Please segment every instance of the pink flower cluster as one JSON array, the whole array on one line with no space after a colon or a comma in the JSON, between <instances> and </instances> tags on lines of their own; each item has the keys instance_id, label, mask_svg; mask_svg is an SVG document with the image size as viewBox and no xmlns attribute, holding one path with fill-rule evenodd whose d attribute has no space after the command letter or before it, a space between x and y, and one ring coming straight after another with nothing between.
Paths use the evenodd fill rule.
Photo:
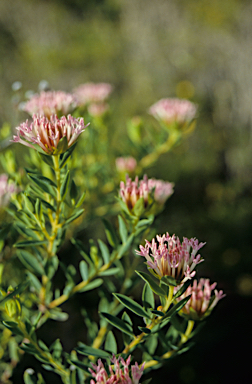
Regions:
<instances>
[{"instance_id":1,"label":"pink flower cluster","mask_svg":"<svg viewBox=\"0 0 252 384\"><path fill-rule=\"evenodd\" d=\"M117 360L114 355L111 360L113 367L110 364L109 369L109 375L107 372L101 360L98 360L98 365L92 364L93 370L89 368L89 370L94 378L95 379L91 379L90 384L138 384L143 372L144 368L144 364L143 363L140 369L137 363L131 366L131 376L129 371L129 367L131 356L128 357L126 361L120 356ZM123 369L119 366L121 362Z\"/></svg>"},{"instance_id":2,"label":"pink flower cluster","mask_svg":"<svg viewBox=\"0 0 252 384\"><path fill-rule=\"evenodd\" d=\"M192 120L196 115L197 110L197 106L193 103L187 100L183 99L171 98L161 99L149 108L149 113L153 116L158 120L162 121L167 124L170 124L176 122L179 124L183 124Z\"/></svg>"},{"instance_id":3,"label":"pink flower cluster","mask_svg":"<svg viewBox=\"0 0 252 384\"><path fill-rule=\"evenodd\" d=\"M12 194L17 192L17 188L15 184L13 183L8 183L8 176L5 174L1 174L0 177L0 207L6 206L9 202Z\"/></svg>"},{"instance_id":4,"label":"pink flower cluster","mask_svg":"<svg viewBox=\"0 0 252 384\"><path fill-rule=\"evenodd\" d=\"M130 156L126 157L120 157L116 158L116 167L119 172L130 172L130 173L134 171L137 165L137 163L136 159Z\"/></svg>"},{"instance_id":5,"label":"pink flower cluster","mask_svg":"<svg viewBox=\"0 0 252 384\"><path fill-rule=\"evenodd\" d=\"M13 142L17 142L32 148L35 148L32 144L36 144L46 153L50 155L57 154L64 152L66 149L58 153L57 152L57 147L60 141L63 137L67 137L68 149L75 142L80 134L90 124L84 125L84 118L75 118L69 115L67 117L63 116L59 119L56 115L51 115L49 120L46 116L33 115L33 121L29 124L28 120L17 127L17 136L13 136Z\"/></svg>"},{"instance_id":6,"label":"pink flower cluster","mask_svg":"<svg viewBox=\"0 0 252 384\"><path fill-rule=\"evenodd\" d=\"M149 191L154 190L154 200L160 204L164 204L167 199L173 194L174 183L168 182L162 181L164 180L159 180L152 178L148 180L148 187Z\"/></svg>"},{"instance_id":7,"label":"pink flower cluster","mask_svg":"<svg viewBox=\"0 0 252 384\"><path fill-rule=\"evenodd\" d=\"M79 105L87 105L93 103L103 103L108 97L112 91L112 87L110 84L106 83L99 83L95 84L90 82L91 83L86 83L81 85L74 89L74 94L76 97Z\"/></svg>"},{"instance_id":8,"label":"pink flower cluster","mask_svg":"<svg viewBox=\"0 0 252 384\"><path fill-rule=\"evenodd\" d=\"M188 287L186 291L177 299L179 301L191 294L191 297L185 305L181 310L181 314L190 315L192 320L196 320L201 318L206 315L210 314L211 311L216 305L220 299L226 296L222 290L218 292L215 288L217 283L210 284L210 280L208 279L201 278L197 284L197 280L193 280L193 285ZM175 294L178 289L181 287L175 287ZM213 297L212 294L213 289L214 291L214 299L212 300Z\"/></svg>"},{"instance_id":9,"label":"pink flower cluster","mask_svg":"<svg viewBox=\"0 0 252 384\"><path fill-rule=\"evenodd\" d=\"M148 179L146 174L143 179L139 181L137 176L133 182L126 174L126 184L121 180L120 187L120 196L127 205L129 209L132 209L140 198L144 198L145 209L148 204L148 200L151 193L154 189L154 199L157 203L162 204L166 201L169 196L173 193L173 183L165 182L161 180L152 179Z\"/></svg>"},{"instance_id":10,"label":"pink flower cluster","mask_svg":"<svg viewBox=\"0 0 252 384\"><path fill-rule=\"evenodd\" d=\"M195 238L188 239L184 237L182 244L176 235L171 236L167 233L161 236L157 235L156 238L153 238L151 243L146 240L146 245L145 246L140 245L140 251L136 251L137 254L145 257L147 261L148 266L155 271L159 278L166 276L170 276L182 283L195 276L196 271L194 270L196 265L203 261L200 254L196 255L197 251L205 245L205 243L200 242Z\"/></svg>"},{"instance_id":11,"label":"pink flower cluster","mask_svg":"<svg viewBox=\"0 0 252 384\"><path fill-rule=\"evenodd\" d=\"M72 111L76 108L77 104L76 98L72 94L61 91L43 91L39 94L36 94L31 97L29 101L26 102L22 109L32 116L34 114L44 115L49 118L52 114L59 115L57 114L66 115Z\"/></svg>"}]
</instances>

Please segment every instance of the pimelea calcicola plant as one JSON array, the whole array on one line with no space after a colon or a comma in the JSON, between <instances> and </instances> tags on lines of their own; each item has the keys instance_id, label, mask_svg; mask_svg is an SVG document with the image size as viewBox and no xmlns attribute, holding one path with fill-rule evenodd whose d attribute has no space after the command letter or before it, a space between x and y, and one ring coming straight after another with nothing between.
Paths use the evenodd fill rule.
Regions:
<instances>
[{"instance_id":1,"label":"pimelea calcicola plant","mask_svg":"<svg viewBox=\"0 0 252 384\"><path fill-rule=\"evenodd\" d=\"M193 329L198 326L196 320L207 317L217 302L224 296L222 291L216 291L215 284L210 284L208 279L202 279L189 287L197 266L203 260L198 252L205 243L199 242L196 238L179 240L175 235L158 235L134 252L135 247L149 237L154 220L164 208L167 200L174 192L174 184L144 175L142 179L126 177L120 184L119 198L113 199L119 187L118 178L128 172L145 174L145 168L156 163L160 155L169 151L178 141L178 136L163 131L158 134L155 125L148 133L150 140L143 138L144 127L143 118L128 127L129 138L116 142L117 150L124 148L128 156L117 158L112 150L110 139L115 132L109 132L110 125L103 119L112 87L105 83L88 83L76 88L74 96L61 92L43 92L26 103L25 109L28 113L37 112L32 118L18 125L12 142L23 144L22 168L16 165L13 153L2 157L2 164L11 176L0 175L0 205L7 205L15 184L8 183L8 179L15 180L18 192L8 205L8 222L1 224L0 239L1 258L0 269L0 319L4 328L4 340L0 336L0 383L8 384L14 365L7 351L19 359L19 349L35 356L49 372L59 375L63 384L139 384L145 372L151 369L160 367L168 359L190 348L188 341L194 334ZM62 311L62 305L81 292L79 305L69 309L71 323L74 329L75 319L81 317L81 337L86 344L80 341L70 352L65 352L57 335L52 335L53 343L47 346L43 339L43 329L37 335L37 330L48 321L65 321L69 314ZM156 118L183 125L195 117L196 107L185 100L162 103L162 108L166 105L166 112L157 114L159 102L156 106ZM86 241L93 221L97 224L102 217L105 229L103 239ZM41 374L36 375L33 369L26 369L23 376L25 384L46 384ZM83 112L93 120L89 131L79 141L79 136L87 127L82 116ZM11 272L10 263L5 274L5 260L14 260ZM77 104L74 117L67 113L75 104L76 98ZM137 279L142 279L144 283L141 289L139 284L136 292ZM176 319L184 324L178 331ZM138 361L130 365L131 355ZM63 281L58 284L58 276L62 276ZM117 213L117 220L111 217Z\"/></svg>"},{"instance_id":2,"label":"pimelea calcicola plant","mask_svg":"<svg viewBox=\"0 0 252 384\"><path fill-rule=\"evenodd\" d=\"M38 145L45 153L49 155L60 154L64 152L74 144L78 137L85 129L88 125L84 125L84 118L75 118L70 115L59 118L55 115L53 115L48 119L47 117L39 115L33 115L33 122L26 121L16 128L17 132L17 136L13 136L13 142L20 143L31 148L35 148L34 144ZM64 139L64 145L59 145L62 143L62 139Z\"/></svg>"},{"instance_id":3,"label":"pimelea calcicola plant","mask_svg":"<svg viewBox=\"0 0 252 384\"><path fill-rule=\"evenodd\" d=\"M55 115L59 116L66 115L73 111L77 105L77 101L75 97L71 93L67 93L62 91L43 91L39 94L32 95L30 99L21 107L26 112L31 116L35 114L39 115L43 115L49 118L51 115Z\"/></svg>"}]
</instances>

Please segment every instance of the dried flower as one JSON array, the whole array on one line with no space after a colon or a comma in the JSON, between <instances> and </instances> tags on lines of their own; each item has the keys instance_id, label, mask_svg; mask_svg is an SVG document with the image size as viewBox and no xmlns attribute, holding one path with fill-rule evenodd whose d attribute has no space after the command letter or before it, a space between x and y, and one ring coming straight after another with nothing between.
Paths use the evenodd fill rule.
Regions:
<instances>
[{"instance_id":1,"label":"dried flower","mask_svg":"<svg viewBox=\"0 0 252 384\"><path fill-rule=\"evenodd\" d=\"M118 171L123 173L124 172L133 172L135 169L137 165L137 163L136 159L130 156L126 157L120 157L116 158L116 167Z\"/></svg>"},{"instance_id":2,"label":"dried flower","mask_svg":"<svg viewBox=\"0 0 252 384\"><path fill-rule=\"evenodd\" d=\"M31 144L37 144L45 153L50 155L63 153L76 141L81 132L83 132L88 125L84 125L84 118L75 118L70 115L66 117L64 116L59 119L56 115L52 115L49 120L46 116L33 115L33 122L29 124L28 120L17 127L17 136L13 136L13 142L18 142L22 144L35 149L35 147ZM60 140L65 137L66 138L65 145L59 145Z\"/></svg>"},{"instance_id":3,"label":"dried flower","mask_svg":"<svg viewBox=\"0 0 252 384\"><path fill-rule=\"evenodd\" d=\"M174 235L171 236L167 233L161 236L157 235L156 238L153 238L151 243L146 240L146 244L144 248L141 244L140 247L140 251L136 251L137 254L145 257L147 261L148 266L155 271L158 277L169 276L173 277L178 283L183 283L194 276L196 272L194 270L196 265L203 261L200 254L196 255L197 251L205 245L205 243L199 243L196 238L189 239L184 237L181 245L179 238ZM157 238L158 246L156 240Z\"/></svg>"},{"instance_id":4,"label":"dried flower","mask_svg":"<svg viewBox=\"0 0 252 384\"><path fill-rule=\"evenodd\" d=\"M95 84L90 82L91 83L86 83L81 85L74 89L74 94L78 102L79 106L85 106L92 103L103 103L108 97L112 91L112 87L110 84L106 83L99 83Z\"/></svg>"},{"instance_id":5,"label":"dried flower","mask_svg":"<svg viewBox=\"0 0 252 384\"><path fill-rule=\"evenodd\" d=\"M8 176L5 174L1 174L0 177L0 207L6 206L9 202L12 194L17 192L17 188L15 184L13 183L9 183L8 180Z\"/></svg>"},{"instance_id":6,"label":"dried flower","mask_svg":"<svg viewBox=\"0 0 252 384\"><path fill-rule=\"evenodd\" d=\"M137 363L131 366L131 375L129 371L129 367L131 356L129 356L126 361L120 356L117 360L115 356L110 361L114 364L109 366L109 374L105 369L104 365L100 359L98 361L98 365L92 364L93 370L89 368L89 370L94 378L90 382L90 384L138 384L143 372L144 368L144 364L143 363L140 369ZM120 366L120 362L123 367L123 370Z\"/></svg>"},{"instance_id":7,"label":"dried flower","mask_svg":"<svg viewBox=\"0 0 252 384\"><path fill-rule=\"evenodd\" d=\"M148 185L149 191L154 190L154 200L160 204L164 204L167 199L172 195L174 191L173 192L174 183L166 182L162 180L158 180L153 178L148 180Z\"/></svg>"},{"instance_id":8,"label":"dried flower","mask_svg":"<svg viewBox=\"0 0 252 384\"><path fill-rule=\"evenodd\" d=\"M149 108L149 113L157 119L167 124L170 124L175 122L181 125L185 123L189 123L195 117L197 110L197 106L193 103L184 99L169 98L165 99L161 99Z\"/></svg>"},{"instance_id":9,"label":"dried flower","mask_svg":"<svg viewBox=\"0 0 252 384\"><path fill-rule=\"evenodd\" d=\"M35 94L31 96L30 100L25 103L22 109L32 116L34 114L44 115L49 118L51 115L56 114L66 115L77 107L77 102L75 98L72 94L61 91L43 91L39 94Z\"/></svg>"},{"instance_id":10,"label":"dried flower","mask_svg":"<svg viewBox=\"0 0 252 384\"><path fill-rule=\"evenodd\" d=\"M177 302L181 300L189 295L191 295L190 299L187 302L183 308L181 309L180 314L185 315L189 318L193 320L199 320L209 315L212 310L216 305L220 299L226 296L222 290L218 292L215 288L217 283L210 284L210 280L208 279L201 278L197 284L197 280L193 280L193 285L188 287L187 289L181 296L177 298ZM175 294L178 289L181 287L175 287ZM214 294L212 297L212 292L214 289Z\"/></svg>"}]
</instances>

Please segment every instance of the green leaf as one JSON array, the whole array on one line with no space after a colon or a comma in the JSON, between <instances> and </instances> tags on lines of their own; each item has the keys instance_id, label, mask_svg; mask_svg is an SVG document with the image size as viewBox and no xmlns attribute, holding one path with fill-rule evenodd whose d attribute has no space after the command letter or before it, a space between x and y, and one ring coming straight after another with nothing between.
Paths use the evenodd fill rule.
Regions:
<instances>
[{"instance_id":1,"label":"green leaf","mask_svg":"<svg viewBox=\"0 0 252 384\"><path fill-rule=\"evenodd\" d=\"M122 243L126 243L128 237L128 233L126 225L122 217L119 214L118 218L119 226L119 232L122 242Z\"/></svg>"},{"instance_id":2,"label":"green leaf","mask_svg":"<svg viewBox=\"0 0 252 384\"><path fill-rule=\"evenodd\" d=\"M60 188L60 192L61 200L65 200L64 199L67 193L68 189L69 181L70 181L69 170L68 170L64 178Z\"/></svg>"},{"instance_id":3,"label":"green leaf","mask_svg":"<svg viewBox=\"0 0 252 384\"><path fill-rule=\"evenodd\" d=\"M34 287L37 292L41 292L40 291L42 287L41 283L40 282L36 276L31 272L27 270L26 273L29 278L31 282L33 287Z\"/></svg>"},{"instance_id":4,"label":"green leaf","mask_svg":"<svg viewBox=\"0 0 252 384\"><path fill-rule=\"evenodd\" d=\"M25 344L27 343L22 343L22 344L19 348L24 351L30 354L38 354L38 350L33 346L34 345L30 343L28 344L29 343Z\"/></svg>"},{"instance_id":5,"label":"green leaf","mask_svg":"<svg viewBox=\"0 0 252 384\"><path fill-rule=\"evenodd\" d=\"M52 354L53 358L57 360L60 359L63 349L61 344L60 339L56 339L52 345L50 347L50 351L52 351Z\"/></svg>"},{"instance_id":6,"label":"green leaf","mask_svg":"<svg viewBox=\"0 0 252 384\"><path fill-rule=\"evenodd\" d=\"M136 302L130 298L122 294L114 294L116 293L112 294L127 308L139 316L143 317L150 318L150 315L145 311L143 307Z\"/></svg>"},{"instance_id":7,"label":"green leaf","mask_svg":"<svg viewBox=\"0 0 252 384\"><path fill-rule=\"evenodd\" d=\"M142 196L136 203L134 206L132 212L133 210L134 215L137 215L135 216L140 217L143 213L145 210L144 202L144 198Z\"/></svg>"},{"instance_id":8,"label":"green leaf","mask_svg":"<svg viewBox=\"0 0 252 384\"><path fill-rule=\"evenodd\" d=\"M65 221L64 226L66 226L76 219L81 216L84 211L84 209L81 209L79 210L71 216Z\"/></svg>"},{"instance_id":9,"label":"green leaf","mask_svg":"<svg viewBox=\"0 0 252 384\"><path fill-rule=\"evenodd\" d=\"M175 278L171 276L164 276L161 278L161 282L168 286L177 286L177 283Z\"/></svg>"},{"instance_id":10,"label":"green leaf","mask_svg":"<svg viewBox=\"0 0 252 384\"><path fill-rule=\"evenodd\" d=\"M23 333L18 327L18 323L10 321L2 321L2 324L13 333L19 335L23 336L24 337Z\"/></svg>"},{"instance_id":11,"label":"green leaf","mask_svg":"<svg viewBox=\"0 0 252 384\"><path fill-rule=\"evenodd\" d=\"M127 252L130 247L135 235L132 233L128 238L126 243L121 246L118 253L118 259L119 259Z\"/></svg>"},{"instance_id":12,"label":"green leaf","mask_svg":"<svg viewBox=\"0 0 252 384\"><path fill-rule=\"evenodd\" d=\"M75 148L77 143L74 143L71 147L67 149L67 151L61 156L60 165L59 163L60 168L63 168L65 165L67 161L73 152Z\"/></svg>"},{"instance_id":13,"label":"green leaf","mask_svg":"<svg viewBox=\"0 0 252 384\"><path fill-rule=\"evenodd\" d=\"M70 191L70 198L74 200L76 200L78 193L77 187L73 179L71 180Z\"/></svg>"},{"instance_id":14,"label":"green leaf","mask_svg":"<svg viewBox=\"0 0 252 384\"><path fill-rule=\"evenodd\" d=\"M119 329L123 332L129 335L134 337L134 332L133 334L132 329L127 323L120 319L108 313L100 312L101 316L103 317L111 324L115 327Z\"/></svg>"},{"instance_id":15,"label":"green leaf","mask_svg":"<svg viewBox=\"0 0 252 384\"><path fill-rule=\"evenodd\" d=\"M34 211L34 207L31 201L27 195L26 194L22 194L22 197L24 201L25 206L27 209L29 211L33 213Z\"/></svg>"},{"instance_id":16,"label":"green leaf","mask_svg":"<svg viewBox=\"0 0 252 384\"><path fill-rule=\"evenodd\" d=\"M68 360L73 364L79 368L83 370L90 375L90 370L89 372L90 365L87 365L83 363L78 360L69 359L71 360Z\"/></svg>"},{"instance_id":17,"label":"green leaf","mask_svg":"<svg viewBox=\"0 0 252 384\"><path fill-rule=\"evenodd\" d=\"M44 275L45 273L44 269L40 263L38 261L36 257L27 251L23 250L21 252L21 250L17 252L17 255L22 263L26 268L32 272L35 272L40 275Z\"/></svg>"},{"instance_id":18,"label":"green leaf","mask_svg":"<svg viewBox=\"0 0 252 384\"><path fill-rule=\"evenodd\" d=\"M166 295L163 289L153 280L151 276L144 272L136 271L135 271L142 279L148 283L153 292L160 296L166 297Z\"/></svg>"},{"instance_id":19,"label":"green leaf","mask_svg":"<svg viewBox=\"0 0 252 384\"><path fill-rule=\"evenodd\" d=\"M82 260L79 265L79 268L81 276L83 280L84 281L88 280L89 274L87 263L83 260Z\"/></svg>"},{"instance_id":20,"label":"green leaf","mask_svg":"<svg viewBox=\"0 0 252 384\"><path fill-rule=\"evenodd\" d=\"M84 201L86 195L86 191L84 191L80 197L78 201L75 206L77 208L81 206Z\"/></svg>"},{"instance_id":21,"label":"green leaf","mask_svg":"<svg viewBox=\"0 0 252 384\"><path fill-rule=\"evenodd\" d=\"M83 288L78 292L85 292L96 288L100 286L103 282L103 280L99 278L89 283Z\"/></svg>"},{"instance_id":22,"label":"green leaf","mask_svg":"<svg viewBox=\"0 0 252 384\"><path fill-rule=\"evenodd\" d=\"M138 222L136 226L136 229L147 226L149 226L153 223L154 219L154 215L152 215L147 219L143 219Z\"/></svg>"},{"instance_id":23,"label":"green leaf","mask_svg":"<svg viewBox=\"0 0 252 384\"><path fill-rule=\"evenodd\" d=\"M145 327L138 326L138 327L140 331L145 333L146 334L151 334L151 330Z\"/></svg>"},{"instance_id":24,"label":"green leaf","mask_svg":"<svg viewBox=\"0 0 252 384\"><path fill-rule=\"evenodd\" d=\"M98 242L101 252L104 262L104 264L108 264L110 259L110 253L107 246L106 245L102 240L98 239Z\"/></svg>"},{"instance_id":25,"label":"green leaf","mask_svg":"<svg viewBox=\"0 0 252 384\"><path fill-rule=\"evenodd\" d=\"M112 331L110 330L107 335L106 338L104 347L106 351L107 351L113 354L117 354L117 345L116 340Z\"/></svg>"},{"instance_id":26,"label":"green leaf","mask_svg":"<svg viewBox=\"0 0 252 384\"><path fill-rule=\"evenodd\" d=\"M47 243L47 241L35 240L28 240L24 241L20 241L20 242L14 244L13 246L17 248L30 247L35 246L39 246Z\"/></svg>"},{"instance_id":27,"label":"green leaf","mask_svg":"<svg viewBox=\"0 0 252 384\"><path fill-rule=\"evenodd\" d=\"M49 183L42 179L41 180L42 176L36 176L28 174L28 178L33 182L44 192L54 196L55 198L56 194L55 190L52 187L51 188ZM50 179L44 178L46 179L51 181Z\"/></svg>"},{"instance_id":28,"label":"green leaf","mask_svg":"<svg viewBox=\"0 0 252 384\"><path fill-rule=\"evenodd\" d=\"M48 165L53 168L54 166L52 157L44 154L40 152L38 152L39 155L44 162Z\"/></svg>"},{"instance_id":29,"label":"green leaf","mask_svg":"<svg viewBox=\"0 0 252 384\"><path fill-rule=\"evenodd\" d=\"M181 300L177 303L169 310L166 313L164 317L164 319L173 316L173 315L181 310L190 298L191 296L192 295L188 295L188 296Z\"/></svg>"},{"instance_id":30,"label":"green leaf","mask_svg":"<svg viewBox=\"0 0 252 384\"><path fill-rule=\"evenodd\" d=\"M17 295L21 293L25 290L29 283L29 281L25 281L27 282L22 283L15 287L13 291L10 293L9 293L5 296L4 297L0 302L0 305L4 304L7 301Z\"/></svg>"},{"instance_id":31,"label":"green leaf","mask_svg":"<svg viewBox=\"0 0 252 384\"><path fill-rule=\"evenodd\" d=\"M57 147L54 152L53 155L58 155L63 153L67 151L68 147L68 141L66 136L63 136L59 141L57 145Z\"/></svg>"},{"instance_id":32,"label":"green leaf","mask_svg":"<svg viewBox=\"0 0 252 384\"><path fill-rule=\"evenodd\" d=\"M106 269L108 270L104 271L99 273L99 276L108 276L113 275L115 276L119 271L120 273L120 268L116 267L114 268Z\"/></svg>"},{"instance_id":33,"label":"green leaf","mask_svg":"<svg viewBox=\"0 0 252 384\"><path fill-rule=\"evenodd\" d=\"M150 287L148 283L146 282L143 288L142 295L142 299L143 305L145 309L150 308L155 308L155 301L154 297L153 292Z\"/></svg>"},{"instance_id":34,"label":"green leaf","mask_svg":"<svg viewBox=\"0 0 252 384\"><path fill-rule=\"evenodd\" d=\"M116 235L113 228L111 224L108 220L104 219L102 219L103 223L105 227L105 230L106 236L110 245L115 248L116 247L118 243Z\"/></svg>"},{"instance_id":35,"label":"green leaf","mask_svg":"<svg viewBox=\"0 0 252 384\"><path fill-rule=\"evenodd\" d=\"M75 349L77 352L83 355L89 356L89 355L98 357L103 358L110 358L111 356L109 353L103 350L98 349L88 346L83 343L79 342L79 346L76 348Z\"/></svg>"},{"instance_id":36,"label":"green leaf","mask_svg":"<svg viewBox=\"0 0 252 384\"><path fill-rule=\"evenodd\" d=\"M162 318L165 314L161 311L155 310L153 309L151 312L156 315L158 316L162 316Z\"/></svg>"},{"instance_id":37,"label":"green leaf","mask_svg":"<svg viewBox=\"0 0 252 384\"><path fill-rule=\"evenodd\" d=\"M176 293L173 297L173 300L181 296L191 284L191 281L189 280L188 279Z\"/></svg>"}]
</instances>

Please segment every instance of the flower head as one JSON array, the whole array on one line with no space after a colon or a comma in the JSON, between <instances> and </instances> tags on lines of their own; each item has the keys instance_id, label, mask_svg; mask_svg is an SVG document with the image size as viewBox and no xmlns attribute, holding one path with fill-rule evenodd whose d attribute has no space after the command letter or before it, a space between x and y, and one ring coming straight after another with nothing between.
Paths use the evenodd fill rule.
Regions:
<instances>
[{"instance_id":1,"label":"flower head","mask_svg":"<svg viewBox=\"0 0 252 384\"><path fill-rule=\"evenodd\" d=\"M198 284L197 280L194 280L192 285L188 287L186 291L179 297L178 296L177 301L181 300L191 294L190 298L180 312L181 315L184 315L188 318L194 320L199 320L209 315L211 311L216 305L220 299L226 296L222 290L218 292L215 288L217 283L210 284L210 280L208 279L201 278ZM179 287L175 287L175 294ZM212 291L214 291L214 295L212 295Z\"/></svg>"},{"instance_id":2,"label":"flower head","mask_svg":"<svg viewBox=\"0 0 252 384\"><path fill-rule=\"evenodd\" d=\"M8 176L5 174L1 174L0 177L0 207L6 206L10 200L12 194L17 192L17 188L15 184L13 183L9 183L8 180Z\"/></svg>"},{"instance_id":3,"label":"flower head","mask_svg":"<svg viewBox=\"0 0 252 384\"><path fill-rule=\"evenodd\" d=\"M34 114L44 115L49 118L52 114L59 115L57 114L66 115L77 107L77 102L75 98L72 94L61 91L43 91L39 94L34 94L30 99L30 100L25 103L22 109L32 116Z\"/></svg>"},{"instance_id":4,"label":"flower head","mask_svg":"<svg viewBox=\"0 0 252 384\"><path fill-rule=\"evenodd\" d=\"M112 87L110 84L106 83L97 83L97 84L90 82L91 83L86 83L81 85L74 89L74 94L77 99L78 103L80 106L84 106L93 103L103 103L108 97L112 91Z\"/></svg>"},{"instance_id":5,"label":"flower head","mask_svg":"<svg viewBox=\"0 0 252 384\"><path fill-rule=\"evenodd\" d=\"M147 261L148 266L155 271L159 278L166 276L171 276L179 283L183 283L194 276L196 272L194 269L196 265L203 261L200 254L196 255L198 250L205 245L205 243L201 243L195 238L188 239L184 237L182 244L176 235L171 236L167 233L161 236L157 235L156 238L153 238L151 243L146 240L146 244L144 248L141 244L140 247L140 251L136 251L137 254L145 257Z\"/></svg>"},{"instance_id":6,"label":"flower head","mask_svg":"<svg viewBox=\"0 0 252 384\"><path fill-rule=\"evenodd\" d=\"M123 173L124 172L133 172L135 169L137 165L137 163L136 159L130 156L126 157L120 157L116 158L116 167L118 171Z\"/></svg>"},{"instance_id":7,"label":"flower head","mask_svg":"<svg viewBox=\"0 0 252 384\"><path fill-rule=\"evenodd\" d=\"M167 199L173 194L173 191L174 183L168 182L162 181L164 180L159 180L152 178L148 180L148 185L149 191L154 190L154 200L159 203L162 204L164 204Z\"/></svg>"},{"instance_id":8,"label":"flower head","mask_svg":"<svg viewBox=\"0 0 252 384\"><path fill-rule=\"evenodd\" d=\"M128 357L126 361L120 356L117 360L114 355L111 361L114 364L109 366L109 374L105 369L104 365L100 359L98 361L98 365L92 364L93 369L89 369L89 370L94 378L89 382L92 384L138 384L143 372L144 364L140 368L137 363L131 366L131 374L129 368L131 356ZM123 367L123 369L121 368L120 363Z\"/></svg>"},{"instance_id":9,"label":"flower head","mask_svg":"<svg viewBox=\"0 0 252 384\"><path fill-rule=\"evenodd\" d=\"M175 122L182 126L184 123L188 123L195 117L197 110L197 106L193 103L187 100L183 99L171 98L161 99L149 108L149 113L157 119L167 124L170 124Z\"/></svg>"},{"instance_id":10,"label":"flower head","mask_svg":"<svg viewBox=\"0 0 252 384\"><path fill-rule=\"evenodd\" d=\"M162 205L173 192L173 183L165 182L161 180L152 179L148 179L147 175L144 175L143 179L139 181L137 176L133 182L126 174L126 184L121 180L120 187L120 196L122 200L126 203L130 211L133 208L139 199L144 198L144 206L146 209L148 205L154 201L155 202Z\"/></svg>"},{"instance_id":11,"label":"flower head","mask_svg":"<svg viewBox=\"0 0 252 384\"><path fill-rule=\"evenodd\" d=\"M56 115L52 115L49 120L47 117L38 115L33 115L33 120L30 124L28 120L17 127L17 136L13 136L13 142L18 142L32 148L36 148L31 144L37 144L45 153L50 155L63 153L76 141L81 132L83 132L88 125L84 125L84 118L75 118L69 115L67 117L63 116L59 119ZM65 137L66 143L62 149L59 145L60 140Z\"/></svg>"}]
</instances>

